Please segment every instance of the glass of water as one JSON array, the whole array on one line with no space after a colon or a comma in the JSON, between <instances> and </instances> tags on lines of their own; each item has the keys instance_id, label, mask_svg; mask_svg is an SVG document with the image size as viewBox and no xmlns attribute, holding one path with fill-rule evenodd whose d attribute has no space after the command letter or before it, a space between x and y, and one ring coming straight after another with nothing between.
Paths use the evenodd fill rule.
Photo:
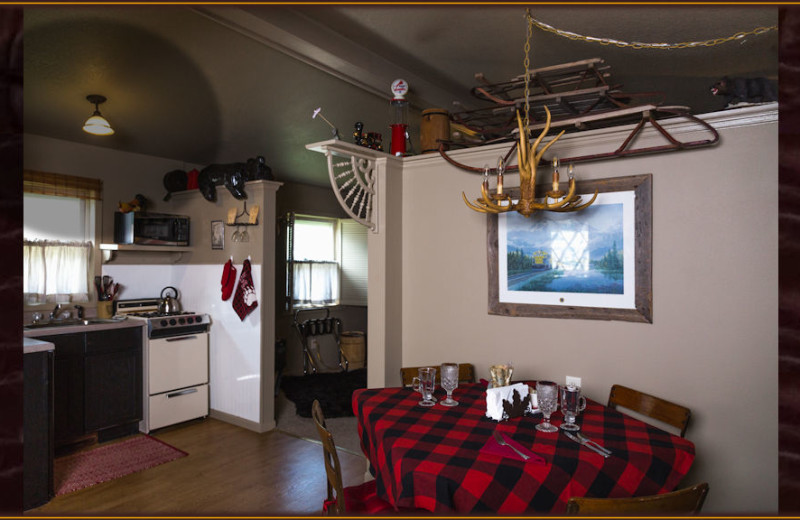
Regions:
<instances>
[{"instance_id":1,"label":"glass of water","mask_svg":"<svg viewBox=\"0 0 800 520\"><path fill-rule=\"evenodd\" d=\"M452 399L452 392L458 387L459 371L458 363L443 363L440 368L441 387L448 393L446 399L440 402L441 405L450 407L458 405L458 402Z\"/></svg>"}]
</instances>

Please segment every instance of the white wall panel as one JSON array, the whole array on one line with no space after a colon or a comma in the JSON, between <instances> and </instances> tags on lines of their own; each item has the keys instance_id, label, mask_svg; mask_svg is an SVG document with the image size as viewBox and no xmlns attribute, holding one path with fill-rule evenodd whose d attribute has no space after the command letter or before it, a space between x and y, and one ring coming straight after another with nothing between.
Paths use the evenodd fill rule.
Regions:
<instances>
[{"instance_id":1,"label":"white wall panel","mask_svg":"<svg viewBox=\"0 0 800 520\"><path fill-rule=\"evenodd\" d=\"M222 301L220 286L223 265L115 265L111 263L104 265L103 273L109 275L126 288L120 295L124 299L158 297L165 286L175 286L179 291L183 310L206 313L211 316L210 341L210 408L215 410L255 422L259 421L261 317L258 307L241 321L232 306L233 295L226 301ZM260 306L266 296L257 293L261 283L261 264L252 264L252 276ZM242 263L234 263L237 269L237 280L242 271Z\"/></svg>"}]
</instances>

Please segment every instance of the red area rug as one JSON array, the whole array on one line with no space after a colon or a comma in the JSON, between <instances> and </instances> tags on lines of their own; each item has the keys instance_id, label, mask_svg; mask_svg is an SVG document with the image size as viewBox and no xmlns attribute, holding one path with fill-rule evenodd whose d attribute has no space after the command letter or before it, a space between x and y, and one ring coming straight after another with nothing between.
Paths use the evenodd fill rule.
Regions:
<instances>
[{"instance_id":1,"label":"red area rug","mask_svg":"<svg viewBox=\"0 0 800 520\"><path fill-rule=\"evenodd\" d=\"M102 446L56 459L54 463L54 486L56 496L69 493L169 462L187 456L187 453L148 435L144 434L115 443Z\"/></svg>"}]
</instances>

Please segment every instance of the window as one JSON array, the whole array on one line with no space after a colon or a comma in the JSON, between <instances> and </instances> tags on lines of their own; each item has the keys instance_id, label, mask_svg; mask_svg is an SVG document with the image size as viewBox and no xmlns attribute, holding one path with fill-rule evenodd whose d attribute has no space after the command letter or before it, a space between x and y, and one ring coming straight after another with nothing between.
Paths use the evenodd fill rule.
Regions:
<instances>
[{"instance_id":1,"label":"window","mask_svg":"<svg viewBox=\"0 0 800 520\"><path fill-rule=\"evenodd\" d=\"M366 305L366 228L349 219L338 219L289 214L287 218L287 263L286 308L343 304Z\"/></svg>"},{"instance_id":2,"label":"window","mask_svg":"<svg viewBox=\"0 0 800 520\"><path fill-rule=\"evenodd\" d=\"M23 288L25 304L32 305L49 303L84 302L92 299L91 282L94 272L94 245L97 205L102 189L102 181L77 177L24 171L23 218Z\"/></svg>"}]
</instances>

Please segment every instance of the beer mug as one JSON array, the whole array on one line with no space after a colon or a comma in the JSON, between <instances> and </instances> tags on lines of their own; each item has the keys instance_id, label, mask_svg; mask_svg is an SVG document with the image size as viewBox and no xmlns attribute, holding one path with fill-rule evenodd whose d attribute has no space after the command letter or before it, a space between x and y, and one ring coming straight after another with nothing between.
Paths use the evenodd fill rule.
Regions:
<instances>
[{"instance_id":1,"label":"beer mug","mask_svg":"<svg viewBox=\"0 0 800 520\"><path fill-rule=\"evenodd\" d=\"M564 416L564 420L561 426L563 430L576 431L581 428L576 423L576 419L579 413L585 409L586 405L586 401L585 397L581 395L581 388L574 385L561 386L561 410Z\"/></svg>"},{"instance_id":2,"label":"beer mug","mask_svg":"<svg viewBox=\"0 0 800 520\"><path fill-rule=\"evenodd\" d=\"M490 368L490 372L492 388L496 388L509 385L510 383L513 371L513 367L510 363L504 364L492 365Z\"/></svg>"},{"instance_id":3,"label":"beer mug","mask_svg":"<svg viewBox=\"0 0 800 520\"><path fill-rule=\"evenodd\" d=\"M420 392L422 399L418 404L422 406L429 407L433 406L435 402L433 395L435 387L436 368L430 367L423 367L418 369L418 377L413 377L412 384L414 390Z\"/></svg>"}]
</instances>

